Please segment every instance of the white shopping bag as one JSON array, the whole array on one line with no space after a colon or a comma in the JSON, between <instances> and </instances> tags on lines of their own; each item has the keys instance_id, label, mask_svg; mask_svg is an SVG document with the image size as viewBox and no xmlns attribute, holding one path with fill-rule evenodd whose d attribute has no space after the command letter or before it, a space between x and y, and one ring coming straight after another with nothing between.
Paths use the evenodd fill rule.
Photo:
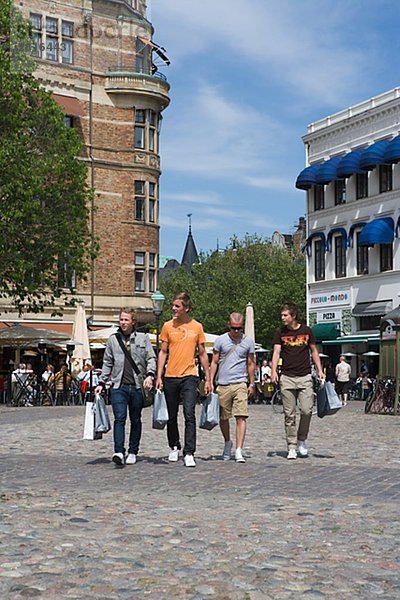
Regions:
<instances>
[{"instance_id":1,"label":"white shopping bag","mask_svg":"<svg viewBox=\"0 0 400 600\"><path fill-rule=\"evenodd\" d=\"M101 439L102 434L95 431L95 403L91 402L87 402L85 405L85 414L84 427L83 440L94 440Z\"/></svg>"}]
</instances>

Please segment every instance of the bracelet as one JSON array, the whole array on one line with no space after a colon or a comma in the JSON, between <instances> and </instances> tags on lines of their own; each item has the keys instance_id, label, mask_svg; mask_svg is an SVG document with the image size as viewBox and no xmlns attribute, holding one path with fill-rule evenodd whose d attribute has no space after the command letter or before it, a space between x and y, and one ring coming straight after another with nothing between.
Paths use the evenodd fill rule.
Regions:
<instances>
[{"instance_id":1,"label":"bracelet","mask_svg":"<svg viewBox=\"0 0 400 600\"><path fill-rule=\"evenodd\" d=\"M254 388L255 387L255 383L250 383L249 386L250 387Z\"/></svg>"}]
</instances>

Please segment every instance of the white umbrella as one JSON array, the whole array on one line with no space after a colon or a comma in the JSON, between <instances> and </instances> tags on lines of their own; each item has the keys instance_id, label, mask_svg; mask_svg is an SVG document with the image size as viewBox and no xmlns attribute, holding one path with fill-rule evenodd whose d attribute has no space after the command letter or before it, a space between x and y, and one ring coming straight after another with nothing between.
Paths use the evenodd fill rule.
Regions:
<instances>
[{"instance_id":1,"label":"white umbrella","mask_svg":"<svg viewBox=\"0 0 400 600\"><path fill-rule=\"evenodd\" d=\"M379 356L379 353L374 351L368 351L370 352L366 352L361 355L365 356Z\"/></svg>"},{"instance_id":2,"label":"white umbrella","mask_svg":"<svg viewBox=\"0 0 400 600\"><path fill-rule=\"evenodd\" d=\"M88 334L90 343L98 343L105 344L108 340L111 335L116 333L119 327L115 325L109 327L100 329L98 330L92 331Z\"/></svg>"},{"instance_id":3,"label":"white umbrella","mask_svg":"<svg viewBox=\"0 0 400 600\"><path fill-rule=\"evenodd\" d=\"M357 356L357 354L350 352L345 352L347 353L343 353L342 355L348 357L353 357Z\"/></svg>"},{"instance_id":4,"label":"white umbrella","mask_svg":"<svg viewBox=\"0 0 400 600\"><path fill-rule=\"evenodd\" d=\"M77 344L75 347L72 357L71 369L73 373L77 373L81 371L85 362L91 360L89 341L85 309L83 301L79 300L77 304L76 312L75 313L72 334L72 338Z\"/></svg>"},{"instance_id":5,"label":"white umbrella","mask_svg":"<svg viewBox=\"0 0 400 600\"><path fill-rule=\"evenodd\" d=\"M255 335L254 316L254 312L253 305L249 302L246 307L245 324L245 329L244 331L245 335L249 337L255 342Z\"/></svg>"}]
</instances>

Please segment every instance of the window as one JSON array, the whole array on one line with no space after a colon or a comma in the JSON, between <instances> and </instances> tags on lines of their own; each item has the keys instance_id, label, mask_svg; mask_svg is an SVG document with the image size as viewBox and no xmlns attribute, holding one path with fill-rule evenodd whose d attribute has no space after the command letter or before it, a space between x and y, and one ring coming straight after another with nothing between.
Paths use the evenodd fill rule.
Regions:
<instances>
[{"instance_id":1,"label":"window","mask_svg":"<svg viewBox=\"0 0 400 600\"><path fill-rule=\"evenodd\" d=\"M145 252L135 252L135 266L144 266L145 264Z\"/></svg>"},{"instance_id":2,"label":"window","mask_svg":"<svg viewBox=\"0 0 400 600\"><path fill-rule=\"evenodd\" d=\"M369 254L368 250L369 250L367 246L359 246L359 239L361 231L358 231L356 235L357 235L357 274L368 274L369 268L368 260L369 258Z\"/></svg>"},{"instance_id":3,"label":"window","mask_svg":"<svg viewBox=\"0 0 400 600\"><path fill-rule=\"evenodd\" d=\"M53 17L45 16L35 13L30 13L30 20L32 27L32 35L31 54L35 57L66 64L73 64L73 47L74 25L71 21L66 21Z\"/></svg>"},{"instance_id":4,"label":"window","mask_svg":"<svg viewBox=\"0 0 400 600\"><path fill-rule=\"evenodd\" d=\"M63 288L72 289L76 287L76 276L75 271L70 268L68 262L68 257L64 256L59 258L58 263L58 287Z\"/></svg>"},{"instance_id":5,"label":"window","mask_svg":"<svg viewBox=\"0 0 400 600\"><path fill-rule=\"evenodd\" d=\"M65 127L70 128L74 127L73 126L73 117L71 116L66 116L65 115L64 120Z\"/></svg>"},{"instance_id":6,"label":"window","mask_svg":"<svg viewBox=\"0 0 400 600\"><path fill-rule=\"evenodd\" d=\"M154 292L155 290L155 270L150 269L149 272L149 292Z\"/></svg>"},{"instance_id":7,"label":"window","mask_svg":"<svg viewBox=\"0 0 400 600\"><path fill-rule=\"evenodd\" d=\"M135 272L135 291L142 292L146 291L145 290L145 271L136 269Z\"/></svg>"},{"instance_id":8,"label":"window","mask_svg":"<svg viewBox=\"0 0 400 600\"><path fill-rule=\"evenodd\" d=\"M155 197L155 183L151 182L149 182L149 196L151 197Z\"/></svg>"},{"instance_id":9,"label":"window","mask_svg":"<svg viewBox=\"0 0 400 600\"><path fill-rule=\"evenodd\" d=\"M343 236L335 236L335 277L337 278L346 276L346 249L344 241Z\"/></svg>"},{"instance_id":10,"label":"window","mask_svg":"<svg viewBox=\"0 0 400 600\"><path fill-rule=\"evenodd\" d=\"M380 244L380 272L388 271L393 269L393 244Z\"/></svg>"},{"instance_id":11,"label":"window","mask_svg":"<svg viewBox=\"0 0 400 600\"><path fill-rule=\"evenodd\" d=\"M360 199L368 197L368 173L360 173L356 174L356 199Z\"/></svg>"},{"instance_id":12,"label":"window","mask_svg":"<svg viewBox=\"0 0 400 600\"><path fill-rule=\"evenodd\" d=\"M135 217L134 215L135 220L145 221L145 182L140 180L136 180L134 185L135 195L135 204L134 211Z\"/></svg>"},{"instance_id":13,"label":"window","mask_svg":"<svg viewBox=\"0 0 400 600\"><path fill-rule=\"evenodd\" d=\"M380 193L391 191L393 188L393 177L392 179L393 171L392 164L388 165L379 165L379 189Z\"/></svg>"},{"instance_id":14,"label":"window","mask_svg":"<svg viewBox=\"0 0 400 600\"><path fill-rule=\"evenodd\" d=\"M156 201L153 199L149 199L149 222L154 223L156 222L156 217L155 213L156 209Z\"/></svg>"},{"instance_id":15,"label":"window","mask_svg":"<svg viewBox=\"0 0 400 600\"><path fill-rule=\"evenodd\" d=\"M335 205L340 205L346 203L346 180L344 179L340 179L335 181Z\"/></svg>"},{"instance_id":16,"label":"window","mask_svg":"<svg viewBox=\"0 0 400 600\"><path fill-rule=\"evenodd\" d=\"M359 330L362 331L370 331L374 329L379 329L380 325L380 322L383 315L379 315L375 316L368 316L360 317L359 320Z\"/></svg>"},{"instance_id":17,"label":"window","mask_svg":"<svg viewBox=\"0 0 400 600\"><path fill-rule=\"evenodd\" d=\"M315 280L317 281L325 279L325 251L323 242L320 240L316 240L314 244L314 264Z\"/></svg>"},{"instance_id":18,"label":"window","mask_svg":"<svg viewBox=\"0 0 400 600\"><path fill-rule=\"evenodd\" d=\"M157 112L151 110L136 109L135 114L134 148L145 149L153 152L157 152L158 134L158 127L159 117Z\"/></svg>"},{"instance_id":19,"label":"window","mask_svg":"<svg viewBox=\"0 0 400 600\"><path fill-rule=\"evenodd\" d=\"M314 188L314 209L315 211L320 210L324 208L324 186L322 185L315 185Z\"/></svg>"}]
</instances>

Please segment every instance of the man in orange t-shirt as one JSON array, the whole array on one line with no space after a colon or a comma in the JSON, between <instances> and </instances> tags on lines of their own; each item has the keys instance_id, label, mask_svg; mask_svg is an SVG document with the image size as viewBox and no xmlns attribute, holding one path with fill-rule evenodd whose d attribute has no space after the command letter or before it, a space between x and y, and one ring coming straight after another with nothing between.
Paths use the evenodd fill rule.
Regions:
<instances>
[{"instance_id":1,"label":"man in orange t-shirt","mask_svg":"<svg viewBox=\"0 0 400 600\"><path fill-rule=\"evenodd\" d=\"M168 355L168 362L164 378L164 388L169 416L167 427L168 442L170 447L169 462L178 462L181 446L177 419L180 400L182 400L185 420L185 439L183 451L185 467L196 467L194 456L196 445L196 431L195 408L197 397L198 373L195 361L195 355L197 350L206 377L205 386L205 394L211 393L211 389L208 358L205 349L205 337L202 325L188 315L192 307L190 295L184 292L174 296L172 307L173 318L163 325L160 336L161 346L158 357L158 364L156 388L160 389L163 385L162 374Z\"/></svg>"}]
</instances>

